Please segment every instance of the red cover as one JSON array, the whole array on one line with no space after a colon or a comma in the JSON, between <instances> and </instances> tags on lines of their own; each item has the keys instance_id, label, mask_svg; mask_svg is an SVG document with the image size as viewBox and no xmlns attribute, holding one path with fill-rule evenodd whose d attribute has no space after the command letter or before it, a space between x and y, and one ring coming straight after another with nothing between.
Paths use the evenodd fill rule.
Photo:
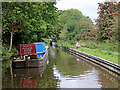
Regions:
<instances>
[{"instance_id":1,"label":"red cover","mask_svg":"<svg viewBox=\"0 0 120 90\"><path fill-rule=\"evenodd\" d=\"M35 52L35 45L33 44L23 44L25 45L20 45L20 55L25 55L34 54Z\"/></svg>"}]
</instances>

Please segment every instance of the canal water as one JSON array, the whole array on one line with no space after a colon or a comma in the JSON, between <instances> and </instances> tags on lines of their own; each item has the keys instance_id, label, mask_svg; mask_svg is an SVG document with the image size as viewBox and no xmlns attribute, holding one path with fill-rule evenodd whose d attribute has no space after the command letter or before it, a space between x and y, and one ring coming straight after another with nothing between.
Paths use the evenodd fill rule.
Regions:
<instances>
[{"instance_id":1,"label":"canal water","mask_svg":"<svg viewBox=\"0 0 120 90\"><path fill-rule=\"evenodd\" d=\"M58 49L59 48L51 48L50 46L49 53L49 63L47 63L44 67L40 68L36 68L24 69L25 68L19 69L13 69L13 74L12 72L13 77L12 78L10 73L4 73L2 77L2 87L5 88L118 88L118 80L110 74L107 72L91 64L90 63L80 59L73 56L68 53Z\"/></svg>"}]
</instances>

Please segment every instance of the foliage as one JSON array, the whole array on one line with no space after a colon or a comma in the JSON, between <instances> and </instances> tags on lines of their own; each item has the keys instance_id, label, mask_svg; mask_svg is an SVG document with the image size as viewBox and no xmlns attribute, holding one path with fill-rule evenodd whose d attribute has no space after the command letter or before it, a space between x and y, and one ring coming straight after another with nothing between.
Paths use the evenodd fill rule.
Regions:
<instances>
[{"instance_id":1,"label":"foliage","mask_svg":"<svg viewBox=\"0 0 120 90\"><path fill-rule=\"evenodd\" d=\"M73 40L77 41L81 39L85 39L84 37L86 32L90 32L94 27L94 26L91 19L89 17L85 16L83 16L81 12L76 9L71 9L69 10L59 11L58 13L59 17L58 15L58 21L60 22L62 27L61 30L62 31L60 37L62 38L60 39L67 40L65 39L69 40Z\"/></svg>"},{"instance_id":2,"label":"foliage","mask_svg":"<svg viewBox=\"0 0 120 90\"><path fill-rule=\"evenodd\" d=\"M118 36L118 16L119 10L118 12L118 7L120 3L119 3L115 1L114 2L110 2L98 3L99 4L98 9L98 13L99 15L96 21L97 22L97 26L99 31L98 32L98 39L100 40L111 39L109 40L113 39L114 41L114 39L118 40L119 39Z\"/></svg>"},{"instance_id":3,"label":"foliage","mask_svg":"<svg viewBox=\"0 0 120 90\"><path fill-rule=\"evenodd\" d=\"M11 60L9 59L13 56L18 56L19 54L18 50L15 48L11 49L13 50L11 51L8 50L8 45L3 45L2 50L2 60L8 60L6 61Z\"/></svg>"},{"instance_id":4,"label":"foliage","mask_svg":"<svg viewBox=\"0 0 120 90\"><path fill-rule=\"evenodd\" d=\"M37 42L43 41L42 37L43 38L48 38L52 37L55 38L59 38L59 35L60 31L59 26L58 28L59 22L55 19L57 19L57 8L53 5L57 4L54 2L2 2L2 23L3 30L2 34L3 40L3 45L4 43L8 45L9 45L11 34L12 31L13 35L13 47L15 46L19 51L19 45L21 44L25 44ZM19 39L19 43L18 41Z\"/></svg>"},{"instance_id":5,"label":"foliage","mask_svg":"<svg viewBox=\"0 0 120 90\"><path fill-rule=\"evenodd\" d=\"M80 42L81 46L87 48L92 49L96 49L103 50L111 52L118 52L118 45L117 41L113 41L107 40L103 42L101 42L89 40L87 41L86 39L85 41L81 40Z\"/></svg>"},{"instance_id":6,"label":"foliage","mask_svg":"<svg viewBox=\"0 0 120 90\"><path fill-rule=\"evenodd\" d=\"M44 40L46 44L50 44L51 39L43 38L43 40Z\"/></svg>"},{"instance_id":7,"label":"foliage","mask_svg":"<svg viewBox=\"0 0 120 90\"><path fill-rule=\"evenodd\" d=\"M99 16L96 21L96 25L95 28L92 22L89 17L83 16L82 13L80 11L81 15L78 16L82 18L80 18L75 19L75 13L74 9L70 10L61 11L59 12L60 14L59 18L58 18L62 25L63 26L61 36L61 41L57 43L59 45L71 48L75 48L75 46L76 42L74 41L79 41L80 39L80 44L82 47L83 48L79 48L79 50L96 56L109 60L115 63L118 63L118 55L116 55L113 53L111 52L118 52L118 42L119 38L118 23L118 16L119 10L118 12L118 7L120 3L119 3L114 0L115 1L109 2L99 3L98 12ZM74 20L72 17L73 14ZM78 14L79 10L77 13ZM111 40L108 40L109 39Z\"/></svg>"},{"instance_id":8,"label":"foliage","mask_svg":"<svg viewBox=\"0 0 120 90\"><path fill-rule=\"evenodd\" d=\"M96 31L94 28L94 26L92 22L91 21L91 20L87 21L79 21L78 20L77 25L81 26L81 31L80 36L81 38L79 40L81 39L82 40L90 39L93 34L94 36L94 33L92 33L94 29ZM88 19L87 17L86 19Z\"/></svg>"},{"instance_id":9,"label":"foliage","mask_svg":"<svg viewBox=\"0 0 120 90\"><path fill-rule=\"evenodd\" d=\"M8 51L8 47L7 49L5 45L3 48L2 46L2 60L9 60L12 55L13 54Z\"/></svg>"},{"instance_id":10,"label":"foliage","mask_svg":"<svg viewBox=\"0 0 120 90\"><path fill-rule=\"evenodd\" d=\"M11 30L10 26L12 26L13 30L13 32L15 28L15 30L21 30L18 32L18 31L14 31L17 32L18 33L13 33L15 34L15 38L20 40L20 41L24 43L28 43L36 41L40 41L41 39L41 37L47 37L53 35L53 32L55 32L54 28L55 28L54 26L56 22L55 21L56 17L57 18L55 13L57 9L54 6L55 3L54 2L52 3L48 3L44 2L40 3L31 3L13 2L9 3L6 2L2 3L3 13L3 39L7 37L5 36L10 34L6 32L10 32ZM19 29L19 26L23 27ZM14 24L15 21L15 26ZM5 43L5 40L4 41Z\"/></svg>"},{"instance_id":11,"label":"foliage","mask_svg":"<svg viewBox=\"0 0 120 90\"><path fill-rule=\"evenodd\" d=\"M69 20L75 20L80 21L78 20L82 19L82 13L76 9L71 9L69 10L64 10L62 13L62 10L60 15L59 13L59 18L57 19L61 22L59 23L63 23L61 24L63 25L69 22ZM60 13L60 12L61 11L57 12Z\"/></svg>"}]
</instances>

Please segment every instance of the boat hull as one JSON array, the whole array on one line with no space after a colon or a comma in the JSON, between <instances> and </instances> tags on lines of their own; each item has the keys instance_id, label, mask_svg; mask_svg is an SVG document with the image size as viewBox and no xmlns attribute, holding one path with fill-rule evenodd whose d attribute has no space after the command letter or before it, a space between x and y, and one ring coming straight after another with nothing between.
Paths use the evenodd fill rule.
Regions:
<instances>
[{"instance_id":1,"label":"boat hull","mask_svg":"<svg viewBox=\"0 0 120 90\"><path fill-rule=\"evenodd\" d=\"M13 68L38 68L44 66L48 59L48 53L46 52L44 56L43 57L43 58L34 59L22 60L14 60L12 63Z\"/></svg>"}]
</instances>

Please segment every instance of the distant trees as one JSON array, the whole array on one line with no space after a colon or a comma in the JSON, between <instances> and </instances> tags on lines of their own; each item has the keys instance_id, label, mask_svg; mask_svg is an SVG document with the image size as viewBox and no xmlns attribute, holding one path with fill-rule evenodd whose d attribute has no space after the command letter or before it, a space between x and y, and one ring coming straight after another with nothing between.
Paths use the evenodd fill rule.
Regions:
<instances>
[{"instance_id":1,"label":"distant trees","mask_svg":"<svg viewBox=\"0 0 120 90\"><path fill-rule=\"evenodd\" d=\"M61 35L61 38L66 40L66 39L70 40L74 40L87 39L85 38L84 37L86 33L84 32L90 32L94 27L94 26L91 19L89 17L85 16L83 16L81 12L76 9L71 9L69 10L59 11L58 21L60 22L62 26L62 30L60 31L62 31L60 37Z\"/></svg>"},{"instance_id":2,"label":"distant trees","mask_svg":"<svg viewBox=\"0 0 120 90\"><path fill-rule=\"evenodd\" d=\"M116 40L120 40L119 35L120 37L120 32L118 30L118 19L119 21L118 17L120 12L119 13L119 9L120 3L116 1L118 0L110 0L102 3L98 3L98 13L99 15L97 19L96 20L96 25L94 26L91 19L89 17L85 16L83 16L81 12L76 9L71 9L69 10L59 11L58 21L59 20L62 26L62 30L61 35L60 35L62 39L67 40L65 39L72 40L95 40L99 41L108 40L106 39L114 41Z\"/></svg>"},{"instance_id":3,"label":"distant trees","mask_svg":"<svg viewBox=\"0 0 120 90\"><path fill-rule=\"evenodd\" d=\"M97 24L96 24L98 28L98 40L104 40L108 39L112 40L116 40L120 39L118 37L120 34L118 32L118 23L119 9L120 3L116 2L116 0L111 0L113 1L107 1L103 3L98 3L99 7L98 5L98 13L99 15L96 21Z\"/></svg>"}]
</instances>

